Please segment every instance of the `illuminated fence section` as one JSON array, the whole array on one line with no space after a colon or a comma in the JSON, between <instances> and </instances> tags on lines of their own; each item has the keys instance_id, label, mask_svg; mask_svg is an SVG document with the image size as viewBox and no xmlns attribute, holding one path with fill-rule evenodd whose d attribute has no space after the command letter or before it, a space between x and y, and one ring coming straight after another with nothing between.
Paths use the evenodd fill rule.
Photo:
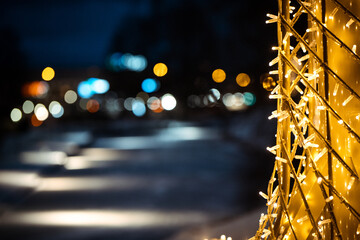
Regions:
<instances>
[{"instance_id":1,"label":"illuminated fence section","mask_svg":"<svg viewBox=\"0 0 360 240\"><path fill-rule=\"evenodd\" d=\"M268 119L277 118L278 124L275 145L267 148L274 156L274 169L268 185L267 193L259 192L267 202L268 211L260 217L258 230L252 239L360 239L360 186L359 182L360 162L360 85L360 59L359 55L360 33L360 1L354 0L279 0L279 15L268 14L269 19L266 23L278 23L278 45L273 48L278 54L270 65L278 68L271 70L271 74L278 74L279 82L269 97L277 100L277 108Z\"/></svg>"}]
</instances>

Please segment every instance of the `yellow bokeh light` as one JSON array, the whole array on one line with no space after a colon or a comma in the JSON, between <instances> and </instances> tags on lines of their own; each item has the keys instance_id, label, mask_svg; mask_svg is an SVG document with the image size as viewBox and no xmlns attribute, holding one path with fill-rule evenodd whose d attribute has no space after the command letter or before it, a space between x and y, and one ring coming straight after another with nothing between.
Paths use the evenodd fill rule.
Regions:
<instances>
[{"instance_id":1,"label":"yellow bokeh light","mask_svg":"<svg viewBox=\"0 0 360 240\"><path fill-rule=\"evenodd\" d=\"M162 77L166 75L168 71L168 70L167 66L163 63L158 63L154 66L153 70L154 74L159 77Z\"/></svg>"},{"instance_id":2,"label":"yellow bokeh light","mask_svg":"<svg viewBox=\"0 0 360 240\"><path fill-rule=\"evenodd\" d=\"M236 80L237 84L241 87L245 87L249 85L251 81L250 76L245 73L241 73L237 75Z\"/></svg>"},{"instance_id":3,"label":"yellow bokeh light","mask_svg":"<svg viewBox=\"0 0 360 240\"><path fill-rule=\"evenodd\" d=\"M276 82L270 74L263 74L261 77L261 83L264 89L268 91L272 91L276 86L277 84Z\"/></svg>"},{"instance_id":4,"label":"yellow bokeh light","mask_svg":"<svg viewBox=\"0 0 360 240\"><path fill-rule=\"evenodd\" d=\"M48 81L52 80L54 78L55 74L55 73L54 69L50 67L46 67L42 72L42 76L43 80Z\"/></svg>"},{"instance_id":5,"label":"yellow bokeh light","mask_svg":"<svg viewBox=\"0 0 360 240\"><path fill-rule=\"evenodd\" d=\"M224 71L225 70L219 69L217 69L213 71L212 76L213 80L218 83L220 83L224 81L226 77L226 75Z\"/></svg>"}]
</instances>

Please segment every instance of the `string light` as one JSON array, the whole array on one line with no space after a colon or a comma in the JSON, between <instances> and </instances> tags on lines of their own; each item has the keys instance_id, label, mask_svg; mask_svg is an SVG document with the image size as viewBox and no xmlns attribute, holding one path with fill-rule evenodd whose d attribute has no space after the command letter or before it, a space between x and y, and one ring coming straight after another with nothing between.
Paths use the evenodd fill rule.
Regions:
<instances>
[{"instance_id":1,"label":"string light","mask_svg":"<svg viewBox=\"0 0 360 240\"><path fill-rule=\"evenodd\" d=\"M259 228L253 239L331 239L330 235L336 238L360 235L360 210L358 205L354 206L350 203L356 201L359 176L355 170L360 167L358 161L352 161L358 156L351 151L360 145L360 137L354 129L354 119L359 120L360 115L353 113L360 102L360 97L352 82L357 78L360 61L360 57L356 54L357 46L354 42L350 45L346 35L337 34L345 29L347 34L354 36L352 41L359 41L359 35L354 33L360 25L359 12L353 13L355 9L350 3L350 10L342 4L343 0L313 0L309 1L297 0L298 8L291 6L289 0L282 0L279 14L270 16L269 22L278 22L278 46L271 48L279 54L269 63L269 67L278 64L279 68L268 73L279 75L279 82L268 97L278 102L278 109L272 112L268 119L277 118L278 126L275 146L265 148L275 156L274 170L269 182L268 193L258 192L267 202L268 214L263 214L259 221ZM309 27L305 30L296 23L302 14L307 14ZM340 138L356 140L345 144L348 151L344 152L344 142ZM312 201L318 197L319 189L324 201ZM298 42L290 48L290 36ZM301 97L292 97L294 89ZM329 58L324 57L325 50ZM340 9L342 14L336 15ZM325 4L327 9L321 9ZM283 192L286 188L290 192ZM290 86L286 83L290 80ZM299 224L303 225L300 229Z\"/></svg>"},{"instance_id":2,"label":"string light","mask_svg":"<svg viewBox=\"0 0 360 240\"><path fill-rule=\"evenodd\" d=\"M342 103L342 106L346 106L353 98L355 96L351 95Z\"/></svg>"},{"instance_id":3,"label":"string light","mask_svg":"<svg viewBox=\"0 0 360 240\"><path fill-rule=\"evenodd\" d=\"M354 22L354 20L352 18L346 23L346 27L349 28Z\"/></svg>"},{"instance_id":4,"label":"string light","mask_svg":"<svg viewBox=\"0 0 360 240\"><path fill-rule=\"evenodd\" d=\"M338 8L334 8L334 9L330 15L329 14L329 19L332 19L333 20L335 15L339 9Z\"/></svg>"},{"instance_id":5,"label":"string light","mask_svg":"<svg viewBox=\"0 0 360 240\"><path fill-rule=\"evenodd\" d=\"M274 70L269 72L270 75L274 75L278 74L278 70Z\"/></svg>"},{"instance_id":6,"label":"string light","mask_svg":"<svg viewBox=\"0 0 360 240\"><path fill-rule=\"evenodd\" d=\"M336 84L334 88L333 96L336 96L339 88L339 83L336 83Z\"/></svg>"},{"instance_id":7,"label":"string light","mask_svg":"<svg viewBox=\"0 0 360 240\"><path fill-rule=\"evenodd\" d=\"M325 199L325 200L327 203L332 201L333 200L333 196L331 196Z\"/></svg>"}]
</instances>

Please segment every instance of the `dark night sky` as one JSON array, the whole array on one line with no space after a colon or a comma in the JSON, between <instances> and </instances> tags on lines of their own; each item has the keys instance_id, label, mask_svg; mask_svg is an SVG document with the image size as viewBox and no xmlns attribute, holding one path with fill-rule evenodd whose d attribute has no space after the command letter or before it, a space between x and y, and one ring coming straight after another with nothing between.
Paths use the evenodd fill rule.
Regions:
<instances>
[{"instance_id":1,"label":"dark night sky","mask_svg":"<svg viewBox=\"0 0 360 240\"><path fill-rule=\"evenodd\" d=\"M165 59L169 61L204 61L214 65L226 66L230 69L240 69L254 71L254 69L266 69L266 64L269 60L269 48L275 41L274 27L265 25L265 14L276 10L276 1L257 1L245 0L229 1L207 0L125 0L119 1L111 0L38 1L12 1L4 4L0 11L0 24L2 42L7 42L11 39L18 39L18 45L11 44L14 51L25 57L25 64L30 68L40 68L46 65L50 65L63 68L72 68L94 66L103 66L105 57L113 51L132 52L136 54L142 54L154 61Z\"/></svg>"}]
</instances>

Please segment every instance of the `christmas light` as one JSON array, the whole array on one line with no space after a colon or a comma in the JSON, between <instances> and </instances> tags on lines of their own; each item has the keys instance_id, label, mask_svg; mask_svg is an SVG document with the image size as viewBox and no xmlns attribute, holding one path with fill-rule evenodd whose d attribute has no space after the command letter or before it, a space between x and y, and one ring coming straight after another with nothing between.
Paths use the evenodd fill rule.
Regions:
<instances>
[{"instance_id":1,"label":"christmas light","mask_svg":"<svg viewBox=\"0 0 360 240\"><path fill-rule=\"evenodd\" d=\"M348 28L355 22L353 21L355 20L351 19L346 23L346 27Z\"/></svg>"},{"instance_id":2,"label":"christmas light","mask_svg":"<svg viewBox=\"0 0 360 240\"><path fill-rule=\"evenodd\" d=\"M360 115L357 108L360 103L358 79L360 72L360 57L356 54L357 44L360 40L360 35L356 32L360 24L360 8L350 0L295 0L296 7L290 6L289 0L279 0L279 14L267 17L278 22L278 46L272 49L277 51L277 56L270 62L270 66L278 64L279 70L270 70L270 74L277 74L279 79L278 84L268 97L277 101L278 109L270 114L269 119L277 118L276 146L266 148L275 156L274 169L268 185L268 194L264 193L268 212L260 218L258 231L252 239L331 239L356 239L360 233L360 208L357 203L359 195L359 178L357 171L360 167L358 160L359 156L360 138L358 134ZM307 16L309 28L303 30L297 22L302 14ZM290 48L290 36L292 44L298 43ZM299 54L300 48L304 54ZM296 96L293 91L301 95Z\"/></svg>"}]
</instances>

